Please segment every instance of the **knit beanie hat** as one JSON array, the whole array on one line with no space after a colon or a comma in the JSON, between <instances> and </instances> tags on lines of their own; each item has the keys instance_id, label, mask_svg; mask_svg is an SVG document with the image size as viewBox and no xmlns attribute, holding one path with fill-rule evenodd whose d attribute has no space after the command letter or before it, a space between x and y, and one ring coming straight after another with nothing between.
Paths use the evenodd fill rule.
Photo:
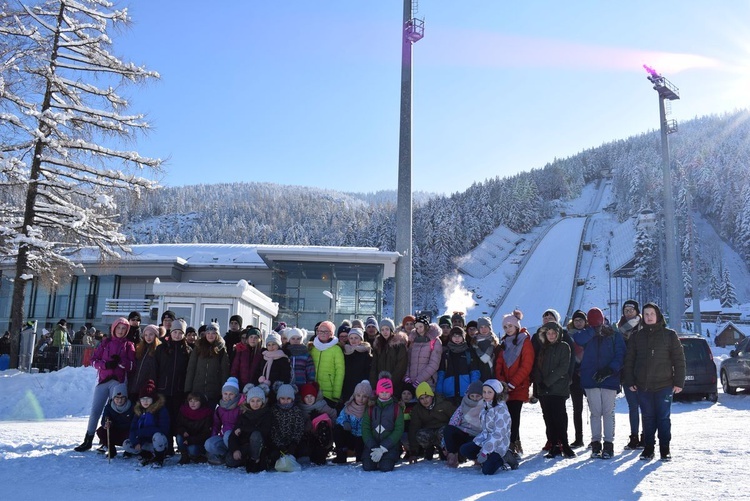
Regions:
<instances>
[{"instance_id":1,"label":"knit beanie hat","mask_svg":"<svg viewBox=\"0 0 750 501\"><path fill-rule=\"evenodd\" d=\"M477 325L480 329L483 326L489 327L490 330L492 330L492 322L490 317L480 317L477 321Z\"/></svg>"},{"instance_id":2,"label":"knit beanie hat","mask_svg":"<svg viewBox=\"0 0 750 501\"><path fill-rule=\"evenodd\" d=\"M579 309L580 310L577 310L573 313L572 318L574 320L577 318L583 319L584 321L588 321L586 313Z\"/></svg>"},{"instance_id":3,"label":"knit beanie hat","mask_svg":"<svg viewBox=\"0 0 750 501\"><path fill-rule=\"evenodd\" d=\"M393 385L392 381L388 378L382 378L377 381L376 387L376 395L385 392L390 393L388 394L393 395Z\"/></svg>"},{"instance_id":4,"label":"knit beanie hat","mask_svg":"<svg viewBox=\"0 0 750 501\"><path fill-rule=\"evenodd\" d=\"M394 321L389 318L383 318L380 323L380 328L387 327L389 328L391 333L395 332L395 325Z\"/></svg>"},{"instance_id":5,"label":"knit beanie hat","mask_svg":"<svg viewBox=\"0 0 750 501\"><path fill-rule=\"evenodd\" d=\"M261 330L256 327L250 327L247 331L247 336L248 338L252 336L261 337Z\"/></svg>"},{"instance_id":6,"label":"knit beanie hat","mask_svg":"<svg viewBox=\"0 0 750 501\"><path fill-rule=\"evenodd\" d=\"M129 322L131 320L136 320L141 321L141 317L140 313L136 311L133 311L129 313L128 318Z\"/></svg>"},{"instance_id":7,"label":"knit beanie hat","mask_svg":"<svg viewBox=\"0 0 750 501\"><path fill-rule=\"evenodd\" d=\"M281 336L277 333L273 331L267 335L265 341L266 347L270 343L275 343L277 346L281 347L282 345Z\"/></svg>"},{"instance_id":8,"label":"knit beanie hat","mask_svg":"<svg viewBox=\"0 0 750 501\"><path fill-rule=\"evenodd\" d=\"M561 316L560 315L555 309L547 309L543 314L543 316L549 313L550 313L555 317L555 321L559 323L560 321Z\"/></svg>"},{"instance_id":9,"label":"knit beanie hat","mask_svg":"<svg viewBox=\"0 0 750 501\"><path fill-rule=\"evenodd\" d=\"M304 335L301 329L297 328L289 328L291 329L287 329L287 333L288 339L300 339L300 340L304 339Z\"/></svg>"},{"instance_id":10,"label":"knit beanie hat","mask_svg":"<svg viewBox=\"0 0 750 501\"><path fill-rule=\"evenodd\" d=\"M110 398L113 399L121 396L128 397L128 391L127 384L121 383L114 386L110 389Z\"/></svg>"},{"instance_id":11,"label":"knit beanie hat","mask_svg":"<svg viewBox=\"0 0 750 501\"><path fill-rule=\"evenodd\" d=\"M254 386L245 392L246 396L246 402L253 398L259 398L265 404L267 399L266 394L260 386Z\"/></svg>"},{"instance_id":12,"label":"knit beanie hat","mask_svg":"<svg viewBox=\"0 0 750 501\"><path fill-rule=\"evenodd\" d=\"M452 324L456 324L465 325L465 321L464 314L463 312L454 312L451 317L451 322Z\"/></svg>"},{"instance_id":13,"label":"knit beanie hat","mask_svg":"<svg viewBox=\"0 0 750 501\"><path fill-rule=\"evenodd\" d=\"M149 379L139 390L139 398L144 398L149 397L147 398L155 399L156 393L156 386L153 380Z\"/></svg>"},{"instance_id":14,"label":"knit beanie hat","mask_svg":"<svg viewBox=\"0 0 750 501\"><path fill-rule=\"evenodd\" d=\"M185 333L187 329L187 325L185 320L181 318L173 321L171 328L171 330L179 330Z\"/></svg>"},{"instance_id":15,"label":"knit beanie hat","mask_svg":"<svg viewBox=\"0 0 750 501\"><path fill-rule=\"evenodd\" d=\"M355 386L354 393L353 391L353 396L358 394L365 395L371 397L373 392L371 384L368 380L363 380Z\"/></svg>"},{"instance_id":16,"label":"knit beanie hat","mask_svg":"<svg viewBox=\"0 0 750 501\"><path fill-rule=\"evenodd\" d=\"M415 319L415 323L422 323L425 327L425 329L429 328L430 320L426 315L420 315Z\"/></svg>"},{"instance_id":17,"label":"knit beanie hat","mask_svg":"<svg viewBox=\"0 0 750 501\"><path fill-rule=\"evenodd\" d=\"M148 324L143 330L143 335L144 335L150 332L156 336L154 337L159 337L159 330L158 326L152 324Z\"/></svg>"},{"instance_id":18,"label":"knit beanie hat","mask_svg":"<svg viewBox=\"0 0 750 501\"><path fill-rule=\"evenodd\" d=\"M411 315L407 315L403 317L401 324L404 325L408 322L416 323L416 319L417 318Z\"/></svg>"},{"instance_id":19,"label":"knit beanie hat","mask_svg":"<svg viewBox=\"0 0 750 501\"><path fill-rule=\"evenodd\" d=\"M420 396L424 395L434 396L434 393L428 382L421 382L417 387L415 392L417 398L422 397Z\"/></svg>"},{"instance_id":20,"label":"knit beanie hat","mask_svg":"<svg viewBox=\"0 0 750 501\"><path fill-rule=\"evenodd\" d=\"M235 314L230 317L229 322L235 321L239 324L240 328L241 328L243 324L243 319L241 315Z\"/></svg>"},{"instance_id":21,"label":"knit beanie hat","mask_svg":"<svg viewBox=\"0 0 750 501\"><path fill-rule=\"evenodd\" d=\"M451 338L455 335L460 334L465 340L465 333L464 329L459 326L455 326L457 327L452 327L449 333L449 335Z\"/></svg>"},{"instance_id":22,"label":"knit beanie hat","mask_svg":"<svg viewBox=\"0 0 750 501\"><path fill-rule=\"evenodd\" d=\"M483 386L488 386L493 389L493 391L497 394L501 394L503 391L503 384L499 381L496 379L489 379L483 383Z\"/></svg>"},{"instance_id":23,"label":"knit beanie hat","mask_svg":"<svg viewBox=\"0 0 750 501\"><path fill-rule=\"evenodd\" d=\"M477 380L472 382L468 385L466 392L466 395L475 394L481 395L482 393L483 384L481 380Z\"/></svg>"},{"instance_id":24,"label":"knit beanie hat","mask_svg":"<svg viewBox=\"0 0 750 501\"><path fill-rule=\"evenodd\" d=\"M229 391L235 394L239 394L239 383L236 377L229 377L228 379L222 387L222 392Z\"/></svg>"},{"instance_id":25,"label":"knit beanie hat","mask_svg":"<svg viewBox=\"0 0 750 501\"><path fill-rule=\"evenodd\" d=\"M318 394L318 388L317 383L306 383L301 386L299 391L302 401L306 396L311 395L317 398Z\"/></svg>"},{"instance_id":26,"label":"knit beanie hat","mask_svg":"<svg viewBox=\"0 0 750 501\"><path fill-rule=\"evenodd\" d=\"M277 390L276 395L278 399L285 398L289 398L294 399L295 395L295 390L293 386L289 384L282 384Z\"/></svg>"},{"instance_id":27,"label":"knit beanie hat","mask_svg":"<svg viewBox=\"0 0 750 501\"><path fill-rule=\"evenodd\" d=\"M348 334L351 339L352 336L356 336L359 337L362 341L364 338L364 334L361 329L357 328L353 328L349 330Z\"/></svg>"},{"instance_id":28,"label":"knit beanie hat","mask_svg":"<svg viewBox=\"0 0 750 501\"><path fill-rule=\"evenodd\" d=\"M472 320L466 324L466 328L467 330L470 328L478 328L478 323L476 322L478 321Z\"/></svg>"},{"instance_id":29,"label":"knit beanie hat","mask_svg":"<svg viewBox=\"0 0 750 501\"><path fill-rule=\"evenodd\" d=\"M215 322L210 322L212 323L206 324L206 327L205 332L213 331L217 333L217 335L220 331L220 327L219 324Z\"/></svg>"},{"instance_id":30,"label":"knit beanie hat","mask_svg":"<svg viewBox=\"0 0 750 501\"><path fill-rule=\"evenodd\" d=\"M451 320L451 317L448 315L441 315L443 316L439 317L438 325L442 327L444 325L452 326Z\"/></svg>"},{"instance_id":31,"label":"knit beanie hat","mask_svg":"<svg viewBox=\"0 0 750 501\"><path fill-rule=\"evenodd\" d=\"M363 322L359 319L353 319L351 322L350 328L354 328L357 327L364 330L365 326Z\"/></svg>"},{"instance_id":32,"label":"knit beanie hat","mask_svg":"<svg viewBox=\"0 0 750 501\"><path fill-rule=\"evenodd\" d=\"M369 316L365 321L365 328L370 327L374 327L377 329L379 326L377 321L375 317L373 316Z\"/></svg>"},{"instance_id":33,"label":"knit beanie hat","mask_svg":"<svg viewBox=\"0 0 750 501\"><path fill-rule=\"evenodd\" d=\"M603 325L604 321L604 316L602 311L599 308L595 307L590 309L587 315L587 319L590 326L595 328Z\"/></svg>"},{"instance_id":34,"label":"knit beanie hat","mask_svg":"<svg viewBox=\"0 0 750 501\"><path fill-rule=\"evenodd\" d=\"M502 324L503 326L507 325L511 325L516 327L519 331L521 329L521 325L520 321L516 315L512 314L508 314L503 317Z\"/></svg>"},{"instance_id":35,"label":"knit beanie hat","mask_svg":"<svg viewBox=\"0 0 750 501\"><path fill-rule=\"evenodd\" d=\"M638 302L634 300L630 299L624 302L622 308L624 314L624 311L625 307L629 306L634 308L636 313L640 315L640 307Z\"/></svg>"},{"instance_id":36,"label":"knit beanie hat","mask_svg":"<svg viewBox=\"0 0 750 501\"><path fill-rule=\"evenodd\" d=\"M338 337L343 333L344 333L348 334L352 328L350 322L346 321L340 325L337 330L336 335Z\"/></svg>"}]
</instances>

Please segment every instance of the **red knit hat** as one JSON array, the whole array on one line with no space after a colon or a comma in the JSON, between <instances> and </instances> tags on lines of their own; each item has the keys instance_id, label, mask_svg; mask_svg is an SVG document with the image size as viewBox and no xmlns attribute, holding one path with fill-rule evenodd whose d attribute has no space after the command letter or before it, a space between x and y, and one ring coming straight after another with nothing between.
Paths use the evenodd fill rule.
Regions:
<instances>
[{"instance_id":1,"label":"red knit hat","mask_svg":"<svg viewBox=\"0 0 750 501\"><path fill-rule=\"evenodd\" d=\"M311 395L317 398L319 389L316 381L312 383L307 383L303 384L300 388L300 396L303 401L307 395Z\"/></svg>"},{"instance_id":2,"label":"red knit hat","mask_svg":"<svg viewBox=\"0 0 750 501\"><path fill-rule=\"evenodd\" d=\"M150 398L155 399L156 395L156 388L155 384L153 380L148 380L141 388L139 392L139 398L149 397Z\"/></svg>"},{"instance_id":3,"label":"red knit hat","mask_svg":"<svg viewBox=\"0 0 750 501\"><path fill-rule=\"evenodd\" d=\"M599 308L595 307L589 310L587 314L587 319L590 326L595 328L603 325L604 321L604 316L602 311Z\"/></svg>"}]
</instances>

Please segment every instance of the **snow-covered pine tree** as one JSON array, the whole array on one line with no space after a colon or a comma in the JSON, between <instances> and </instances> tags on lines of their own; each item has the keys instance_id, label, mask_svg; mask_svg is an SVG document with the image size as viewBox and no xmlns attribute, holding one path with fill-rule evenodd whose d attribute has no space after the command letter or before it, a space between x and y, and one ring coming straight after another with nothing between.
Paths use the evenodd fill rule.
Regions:
<instances>
[{"instance_id":1,"label":"snow-covered pine tree","mask_svg":"<svg viewBox=\"0 0 750 501\"><path fill-rule=\"evenodd\" d=\"M726 267L723 271L722 276L721 293L722 291L721 300L721 305L725 308L729 308L737 304L737 299L735 289L732 283L729 271Z\"/></svg>"},{"instance_id":2,"label":"snow-covered pine tree","mask_svg":"<svg viewBox=\"0 0 750 501\"><path fill-rule=\"evenodd\" d=\"M115 10L107 0L47 0L13 2L0 4L0 88L0 121L4 124L0 133L0 187L4 195L0 202L0 255L14 257L16 262L11 311L12 366L17 367L19 330L23 320L25 288L30 274L55 285L55 275L72 266L69 254L85 245L97 245L105 255L112 255L126 242L115 219L114 191L125 190L136 196L140 190L156 187L155 183L139 175L144 168L158 170L162 162L114 146L149 127L142 115L123 113L129 102L116 91L124 84L135 83L158 77L157 73L121 60L110 53L111 40L107 34L112 28L127 24L128 18L126 10Z\"/></svg>"},{"instance_id":3,"label":"snow-covered pine tree","mask_svg":"<svg viewBox=\"0 0 750 501\"><path fill-rule=\"evenodd\" d=\"M638 227L634 243L635 247L635 276L638 287L638 296L650 300L657 296L657 292L660 284L658 266L658 249L653 239L645 228Z\"/></svg>"}]
</instances>

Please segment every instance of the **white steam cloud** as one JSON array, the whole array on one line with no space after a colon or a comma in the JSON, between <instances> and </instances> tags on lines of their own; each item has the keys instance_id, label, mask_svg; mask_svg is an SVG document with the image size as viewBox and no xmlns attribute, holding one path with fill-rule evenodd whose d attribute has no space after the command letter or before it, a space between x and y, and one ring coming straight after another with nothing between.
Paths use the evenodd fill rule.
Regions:
<instances>
[{"instance_id":1,"label":"white steam cloud","mask_svg":"<svg viewBox=\"0 0 750 501\"><path fill-rule=\"evenodd\" d=\"M451 314L456 311L460 311L466 313L476 305L472 293L463 286L464 277L455 272L454 274L443 279L443 293L445 304L445 310L446 314Z\"/></svg>"}]
</instances>

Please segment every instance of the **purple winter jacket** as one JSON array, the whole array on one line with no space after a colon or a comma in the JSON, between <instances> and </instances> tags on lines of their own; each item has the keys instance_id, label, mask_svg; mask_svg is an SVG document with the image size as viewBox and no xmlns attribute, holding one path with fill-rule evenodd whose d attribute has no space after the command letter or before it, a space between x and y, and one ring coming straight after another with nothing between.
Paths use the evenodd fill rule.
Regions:
<instances>
[{"instance_id":1,"label":"purple winter jacket","mask_svg":"<svg viewBox=\"0 0 750 501\"><path fill-rule=\"evenodd\" d=\"M127 336L120 338L114 336L103 339L95 350L91 359L92 366L98 371L98 384L114 379L121 383L125 382L127 375L135 368L135 348L133 343L127 339ZM117 365L114 369L109 369L105 367L106 362L111 361L116 354L120 358Z\"/></svg>"}]
</instances>

